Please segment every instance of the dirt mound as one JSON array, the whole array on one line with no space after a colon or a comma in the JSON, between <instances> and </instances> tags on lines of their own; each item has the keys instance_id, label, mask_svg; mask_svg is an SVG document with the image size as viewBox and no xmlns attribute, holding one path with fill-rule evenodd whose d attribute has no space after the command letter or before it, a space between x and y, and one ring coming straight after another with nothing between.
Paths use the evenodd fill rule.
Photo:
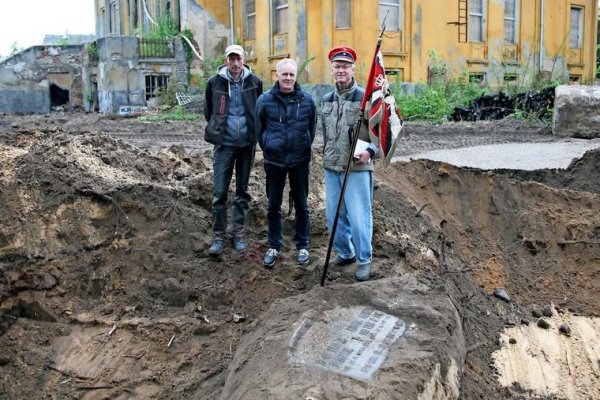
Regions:
<instances>
[{"instance_id":1,"label":"dirt mound","mask_svg":"<svg viewBox=\"0 0 600 400\"><path fill-rule=\"evenodd\" d=\"M522 181L532 181L539 182L558 189L566 189L600 194L600 180L593 178L598 176L600 169L600 150L589 150L580 159L576 159L565 169L526 171L504 170L495 170L495 172Z\"/></svg>"},{"instance_id":2,"label":"dirt mound","mask_svg":"<svg viewBox=\"0 0 600 400\"><path fill-rule=\"evenodd\" d=\"M266 239L264 177L260 152L251 176L252 205L249 221L249 250L237 254L229 247L221 259L209 258L206 253L210 240L210 205L212 197L211 154L206 145L191 153L182 147L162 147L158 152L139 149L116 137L132 132L151 136L165 133L197 135L198 124L143 124L129 120L108 120L91 115L0 119L0 273L0 398L166 398L213 399L221 397L227 374L243 334L254 332L254 323L276 300L318 289L328 241L324 218L324 198L321 159L316 151L311 175L312 263L304 267L294 266L291 244L293 219L285 218L285 247L277 267L269 272L260 266ZM553 303L559 308L585 315L598 315L600 310L595 297L600 287L598 239L600 235L597 153L590 153L564 171L544 171L534 183L522 173L468 170L428 161L401 162L377 171L374 213L374 280L405 275L430 288L443 287L462 320L466 353L460 398L523 398L523 390L502 387L491 359L504 328L532 319L530 308ZM354 283L353 268L330 271L326 284L344 285ZM502 287L512 299L507 302L491 294ZM347 398L362 398L359 393L347 393ZM418 392L424 382L413 382Z\"/></svg>"}]
</instances>

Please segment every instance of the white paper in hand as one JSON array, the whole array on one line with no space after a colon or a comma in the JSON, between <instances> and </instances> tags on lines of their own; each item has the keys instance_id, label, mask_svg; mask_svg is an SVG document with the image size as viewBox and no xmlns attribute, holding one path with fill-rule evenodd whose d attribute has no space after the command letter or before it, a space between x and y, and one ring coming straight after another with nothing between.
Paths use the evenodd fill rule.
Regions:
<instances>
[{"instance_id":1,"label":"white paper in hand","mask_svg":"<svg viewBox=\"0 0 600 400\"><path fill-rule=\"evenodd\" d=\"M356 145L354 154L354 158L356 161L359 157L359 154L366 150L369 147L370 143L366 141L359 139L358 138Z\"/></svg>"}]
</instances>

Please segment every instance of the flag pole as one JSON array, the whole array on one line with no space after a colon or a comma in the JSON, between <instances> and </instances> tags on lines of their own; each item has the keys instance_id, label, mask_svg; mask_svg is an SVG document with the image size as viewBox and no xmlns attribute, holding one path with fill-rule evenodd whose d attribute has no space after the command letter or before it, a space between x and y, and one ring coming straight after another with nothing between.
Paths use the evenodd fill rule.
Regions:
<instances>
[{"instance_id":1,"label":"flag pole","mask_svg":"<svg viewBox=\"0 0 600 400\"><path fill-rule=\"evenodd\" d=\"M320 285L324 286L327 274L331 252L339 218L341 208L345 194L349 173L352 165L354 153L358 139L359 134L367 101L368 101L366 91L364 97L363 97L352 137L352 141L351 150L347 161L341 190L336 209L336 213L334 219L332 227L322 275ZM367 88L373 78L375 60L379 51L386 26L385 24L389 11L389 9L383 20L379 36L378 36L372 64L369 73L369 77L367 83Z\"/></svg>"}]
</instances>

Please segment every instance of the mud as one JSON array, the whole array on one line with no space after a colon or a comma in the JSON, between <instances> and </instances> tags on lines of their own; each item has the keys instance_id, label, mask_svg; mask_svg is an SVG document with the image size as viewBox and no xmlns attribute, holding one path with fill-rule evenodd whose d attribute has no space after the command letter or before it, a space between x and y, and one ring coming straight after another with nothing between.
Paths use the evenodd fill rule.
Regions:
<instances>
[{"instance_id":1,"label":"mud","mask_svg":"<svg viewBox=\"0 0 600 400\"><path fill-rule=\"evenodd\" d=\"M206 255L210 243L211 149L200 138L203 123L142 123L133 119L111 118L90 114L55 114L47 116L0 117L0 208L0 398L163 399L215 399L221 396L241 338L255 334L255 322L280 298L291 303L318 288L328 242L324 213L324 191L318 140L315 146L311 180L312 262L306 267L295 266L290 216L285 219L286 245L275 269L269 272L260 265L266 246L266 204L262 159L259 151L251 179L252 202L247 235L249 250L236 254L230 247L219 260ZM565 170L522 171L461 168L426 160L399 162L376 172L373 280L406 276L427 287L443 287L460 316L466 351L459 392L462 399L559 398L559 392L541 392L505 380L494 356L506 340L505 329L537 324L531 309L552 305L554 310L585 317L599 317L597 296L600 286L600 197L598 193L600 150L589 152ZM552 141L545 127L511 122L433 125L415 124L408 127L403 149L456 147L459 140L501 143L514 140ZM353 269L331 270L325 286L354 285ZM591 385L578 388L578 398L593 398L597 389ZM370 399L368 391L346 392L347 399ZM590 355L592 376L599 373L597 350ZM507 303L492 294L500 287L511 297ZM412 389L419 393L420 381Z\"/></svg>"}]
</instances>

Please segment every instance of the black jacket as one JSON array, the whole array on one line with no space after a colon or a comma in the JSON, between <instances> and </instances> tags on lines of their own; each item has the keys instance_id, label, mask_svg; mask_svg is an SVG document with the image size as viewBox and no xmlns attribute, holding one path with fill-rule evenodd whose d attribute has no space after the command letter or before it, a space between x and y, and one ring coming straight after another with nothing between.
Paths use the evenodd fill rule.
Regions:
<instances>
[{"instance_id":1,"label":"black jacket","mask_svg":"<svg viewBox=\"0 0 600 400\"><path fill-rule=\"evenodd\" d=\"M205 93L205 102L204 115L208 123L205 133L205 140L211 144L220 145L223 143L223 137L227 128L227 122L229 99L229 82L223 73L227 68L223 65L219 69L218 73L209 79ZM255 108L257 99L263 91L262 81L257 76L253 74L248 66L244 66L244 74L242 80L242 97L247 126L248 138L249 144L253 144L257 141L254 117Z\"/></svg>"},{"instance_id":2,"label":"black jacket","mask_svg":"<svg viewBox=\"0 0 600 400\"><path fill-rule=\"evenodd\" d=\"M271 90L262 94L258 100L256 108L256 126L259 137L259 144L262 150L265 162L284 167L292 167L297 164L309 162L311 158L311 146L315 136L317 117L315 104L311 95L301 90L300 86L296 83L294 91L291 95L285 95L280 92L278 81Z\"/></svg>"}]
</instances>

